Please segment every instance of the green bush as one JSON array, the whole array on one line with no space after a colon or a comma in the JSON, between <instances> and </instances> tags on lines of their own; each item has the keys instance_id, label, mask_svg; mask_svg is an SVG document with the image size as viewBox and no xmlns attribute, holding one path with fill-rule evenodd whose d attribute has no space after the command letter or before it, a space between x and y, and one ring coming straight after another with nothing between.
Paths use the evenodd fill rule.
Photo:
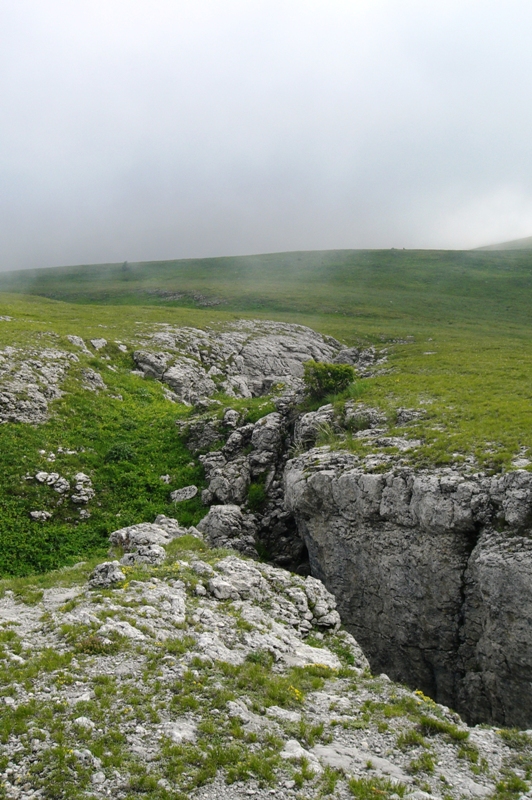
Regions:
<instances>
[{"instance_id":1,"label":"green bush","mask_svg":"<svg viewBox=\"0 0 532 800\"><path fill-rule=\"evenodd\" d=\"M263 483L257 482L250 483L248 490L248 495L247 499L249 508L253 512L260 512L266 504L267 500L267 495Z\"/></svg>"},{"instance_id":2,"label":"green bush","mask_svg":"<svg viewBox=\"0 0 532 800\"><path fill-rule=\"evenodd\" d=\"M136 455L135 451L127 442L117 442L108 450L104 458L105 463L106 462L134 461Z\"/></svg>"},{"instance_id":3,"label":"green bush","mask_svg":"<svg viewBox=\"0 0 532 800\"><path fill-rule=\"evenodd\" d=\"M349 385L354 381L355 371L353 367L345 364L335 364L323 362L317 362L312 360L304 363L304 380L307 391L312 397L321 398L331 394L337 394L346 390Z\"/></svg>"}]
</instances>

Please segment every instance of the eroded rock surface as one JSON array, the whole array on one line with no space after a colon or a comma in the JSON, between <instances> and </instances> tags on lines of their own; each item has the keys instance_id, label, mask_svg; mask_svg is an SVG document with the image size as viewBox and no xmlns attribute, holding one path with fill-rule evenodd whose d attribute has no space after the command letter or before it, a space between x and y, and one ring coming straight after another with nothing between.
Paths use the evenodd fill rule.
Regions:
<instances>
[{"instance_id":1,"label":"eroded rock surface","mask_svg":"<svg viewBox=\"0 0 532 800\"><path fill-rule=\"evenodd\" d=\"M463 713L468 719L522 727L532 727L532 698L528 689L532 678L532 475L522 470L495 477L465 476L450 469L430 473L398 468L375 475L363 470L352 455L328 452L326 448L312 450L288 463L285 475L287 508L296 515L298 529L308 549L312 571L337 597L342 620L363 646L375 670L385 669L394 679L404 681Z\"/></svg>"},{"instance_id":2,"label":"eroded rock surface","mask_svg":"<svg viewBox=\"0 0 532 800\"><path fill-rule=\"evenodd\" d=\"M234 555L220 557L203 545L193 551L182 550L158 564L124 565L116 561L98 565L87 584L78 564L70 580L66 571L57 574L59 583L28 604L8 590L0 599L0 624L3 634L0 658L4 679L0 702L0 718L3 732L0 784L4 797L21 800L38 797L129 798L147 787L153 796L217 800L247 796L321 799L333 784L337 800L347 800L359 791L391 800L400 796L410 800L482 798L492 796L496 785L513 770L512 785L526 792L530 786L522 766L532 755L532 740L528 735L466 726L454 712L391 681L386 675L370 676L365 656L354 638L341 627L335 599L321 582ZM176 520L161 516L153 523L144 523L114 532L110 543L130 548L159 547L163 552L183 531Z\"/></svg>"},{"instance_id":3,"label":"eroded rock surface","mask_svg":"<svg viewBox=\"0 0 532 800\"><path fill-rule=\"evenodd\" d=\"M139 370L166 383L181 401L192 404L219 391L223 391L230 396L253 397L264 395L280 384L290 390L301 385L304 363L312 359L319 361L331 361L345 355L346 362L358 366L364 374L385 360L385 354L377 354L374 348L363 350L347 349L331 337L324 336L304 326L278 322L240 320L222 330L202 330L191 328L174 328L167 326L145 340L145 348L134 351L134 358Z\"/></svg>"}]
</instances>

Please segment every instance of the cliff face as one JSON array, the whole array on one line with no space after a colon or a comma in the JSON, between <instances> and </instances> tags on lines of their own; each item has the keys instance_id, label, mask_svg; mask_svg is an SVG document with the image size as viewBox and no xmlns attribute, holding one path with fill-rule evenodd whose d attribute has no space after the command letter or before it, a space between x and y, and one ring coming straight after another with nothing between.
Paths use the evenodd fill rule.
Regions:
<instances>
[{"instance_id":1,"label":"cliff face","mask_svg":"<svg viewBox=\"0 0 532 800\"><path fill-rule=\"evenodd\" d=\"M320 578L337 599L341 618L363 647L374 671L386 671L393 679L410 684L462 713L470 722L484 722L532 728L532 698L529 689L532 678L532 474L519 471L496 477L464 476L451 470L419 473L399 467L380 475L364 472L350 455L315 449L287 463L285 474L285 499L308 549L312 574Z\"/></svg>"}]
</instances>

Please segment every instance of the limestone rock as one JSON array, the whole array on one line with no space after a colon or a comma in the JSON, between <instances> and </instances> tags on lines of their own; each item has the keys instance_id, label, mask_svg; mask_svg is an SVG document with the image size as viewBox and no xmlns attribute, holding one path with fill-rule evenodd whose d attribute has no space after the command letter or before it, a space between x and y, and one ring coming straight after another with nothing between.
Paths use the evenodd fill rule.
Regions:
<instances>
[{"instance_id":1,"label":"limestone rock","mask_svg":"<svg viewBox=\"0 0 532 800\"><path fill-rule=\"evenodd\" d=\"M141 523L114 531L109 538L111 543L122 548L127 552L134 551L140 547L163 546L169 543L173 537L168 531L159 524L155 523Z\"/></svg>"},{"instance_id":2,"label":"limestone rock","mask_svg":"<svg viewBox=\"0 0 532 800\"><path fill-rule=\"evenodd\" d=\"M105 390L107 387L100 374L96 371L90 368L84 368L82 372L83 385L85 389L97 392L101 390Z\"/></svg>"},{"instance_id":3,"label":"limestone rock","mask_svg":"<svg viewBox=\"0 0 532 800\"><path fill-rule=\"evenodd\" d=\"M129 552L125 554L120 561L121 565L131 566L137 564L145 564L158 565L163 563L166 558L166 551L162 546L155 544L151 545L144 545L138 546L134 552Z\"/></svg>"},{"instance_id":4,"label":"limestone rock","mask_svg":"<svg viewBox=\"0 0 532 800\"><path fill-rule=\"evenodd\" d=\"M198 492L198 488L194 485L190 485L177 490L172 491L170 494L171 499L174 503L181 502L191 499L196 496Z\"/></svg>"},{"instance_id":5,"label":"limestone rock","mask_svg":"<svg viewBox=\"0 0 532 800\"><path fill-rule=\"evenodd\" d=\"M101 563L95 568L89 580L89 584L90 588L107 588L112 586L115 584L125 580L125 574L121 571L119 562L117 561Z\"/></svg>"},{"instance_id":6,"label":"limestone rock","mask_svg":"<svg viewBox=\"0 0 532 800\"><path fill-rule=\"evenodd\" d=\"M288 463L285 474L287 507L296 514L298 528L308 549L313 576L320 578L337 599L343 622L361 643L375 671L386 671L393 679L408 682L444 704L457 709L473 722L489 721L508 726L532 727L532 701L526 688L532 679L532 633L528 624L532 611L532 474L518 471L499 476L465 476L451 469L420 472L402 468L376 474L366 473L349 454L336 454L316 449Z\"/></svg>"},{"instance_id":7,"label":"limestone rock","mask_svg":"<svg viewBox=\"0 0 532 800\"><path fill-rule=\"evenodd\" d=\"M255 530L254 519L252 515L244 515L238 505L215 505L210 508L209 512L198 524L198 529L213 547L231 547L245 554L256 555L255 542Z\"/></svg>"}]
</instances>

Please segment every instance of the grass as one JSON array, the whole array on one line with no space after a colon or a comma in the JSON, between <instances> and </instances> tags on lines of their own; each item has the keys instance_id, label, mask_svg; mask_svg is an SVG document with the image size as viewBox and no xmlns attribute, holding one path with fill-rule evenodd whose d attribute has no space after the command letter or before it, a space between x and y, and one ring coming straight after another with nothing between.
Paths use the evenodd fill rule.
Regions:
<instances>
[{"instance_id":1,"label":"grass","mask_svg":"<svg viewBox=\"0 0 532 800\"><path fill-rule=\"evenodd\" d=\"M532 446L532 343L528 332L532 305L532 251L334 251L142 264L85 266L0 275L0 304L0 314L12 317L12 322L0 322L0 347L58 347L78 353L81 362L72 366L65 385L68 394L53 403L50 422L36 427L20 424L0 425L0 576L36 575L106 553L108 532L125 525L152 519L159 513L175 516L185 525L195 524L204 513L199 496L176 507L169 500L169 491L191 483L204 487L203 471L174 422L187 419L189 409L166 401L160 383L130 374L133 364L130 353L120 353L115 339L132 345L158 324L203 326L225 324L241 317L261 317L306 324L349 345L388 347L387 373L354 384L354 399L382 409L393 423L397 406L422 409L426 416L391 431L422 441L403 458L416 467L460 463L472 457L478 467L495 473L512 468L512 459ZM96 492L88 520L80 520L78 510L68 503L59 504L54 490L23 478L42 469L71 478L79 470L90 476ZM108 347L91 357L81 354L65 338L68 334L109 339ZM249 422L274 409L268 399L236 400L223 400L244 413ZM86 366L101 372L110 390L97 394L80 389L79 371ZM352 436L340 444L334 432L325 431L322 440L364 454L376 447ZM193 294L222 299L219 307L199 308ZM250 506L259 509L264 500L259 483L250 489ZM31 521L30 510L49 510L53 518L42 524ZM325 398L340 406L347 396ZM173 478L169 487L159 479L164 473ZM59 447L76 451L74 455L59 454ZM182 299L170 299L178 290L186 293ZM47 461L50 451L57 455L53 464Z\"/></svg>"}]
</instances>

